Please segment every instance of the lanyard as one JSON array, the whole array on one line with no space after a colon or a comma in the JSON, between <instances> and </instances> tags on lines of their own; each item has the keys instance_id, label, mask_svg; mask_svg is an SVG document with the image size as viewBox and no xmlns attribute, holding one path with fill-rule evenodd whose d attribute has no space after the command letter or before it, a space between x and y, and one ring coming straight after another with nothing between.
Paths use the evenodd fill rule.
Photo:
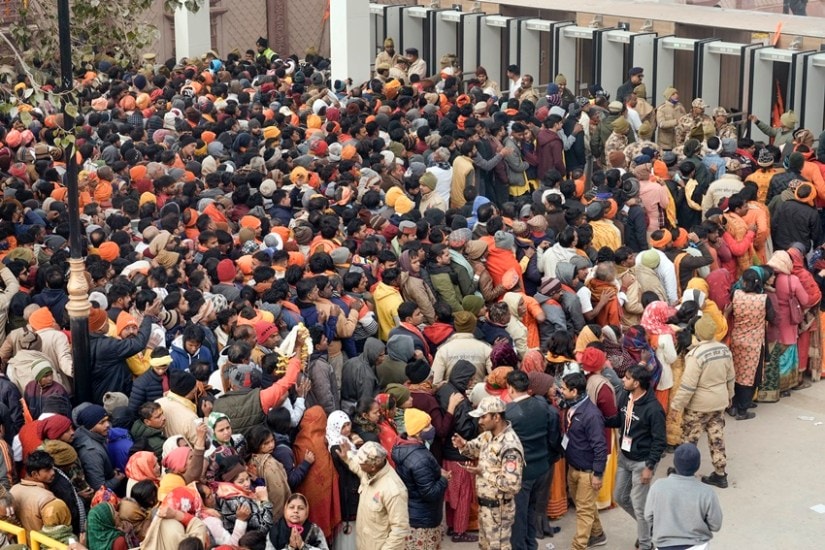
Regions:
<instances>
[{"instance_id":1,"label":"lanyard","mask_svg":"<svg viewBox=\"0 0 825 550\"><path fill-rule=\"evenodd\" d=\"M634 407L635 402L642 398L645 394L644 393L635 400L633 399L632 395L628 395L628 403L626 407L626 411L624 431L624 436L628 435L632 421L632 418Z\"/></svg>"}]
</instances>

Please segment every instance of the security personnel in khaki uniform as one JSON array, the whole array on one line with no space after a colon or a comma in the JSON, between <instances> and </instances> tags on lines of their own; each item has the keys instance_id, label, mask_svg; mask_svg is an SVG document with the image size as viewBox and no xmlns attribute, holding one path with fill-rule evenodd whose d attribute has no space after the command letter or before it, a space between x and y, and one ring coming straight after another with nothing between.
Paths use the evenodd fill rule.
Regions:
<instances>
[{"instance_id":1,"label":"security personnel in khaki uniform","mask_svg":"<svg viewBox=\"0 0 825 550\"><path fill-rule=\"evenodd\" d=\"M511 425L505 418L505 404L499 397L484 397L476 409L468 414L478 419L482 433L471 441L467 441L457 434L452 437L453 445L466 457L479 460L477 466L464 466L469 472L476 475L476 484L479 506L479 545L482 550L511 550L511 529L514 521L515 507L514 498L521 488L524 463L524 453L522 445Z\"/></svg>"},{"instance_id":2,"label":"security personnel in khaki uniform","mask_svg":"<svg viewBox=\"0 0 825 550\"><path fill-rule=\"evenodd\" d=\"M617 151L624 153L625 148L628 146L628 134L630 131L630 123L623 117L619 117L611 123L612 132L607 140L605 144L605 162L609 162L610 154Z\"/></svg>"},{"instance_id":3,"label":"security personnel in khaki uniform","mask_svg":"<svg viewBox=\"0 0 825 550\"><path fill-rule=\"evenodd\" d=\"M720 140L727 139L733 139L738 141L738 132L736 126L728 121L729 115L724 107L718 107L713 110L713 115L716 131L716 135Z\"/></svg>"},{"instance_id":4,"label":"security personnel in khaki uniform","mask_svg":"<svg viewBox=\"0 0 825 550\"><path fill-rule=\"evenodd\" d=\"M388 37L385 40L383 45L384 49L380 52L377 55L374 62L375 70L377 71L379 65L386 65L387 72L396 62L398 55L395 51L393 39Z\"/></svg>"},{"instance_id":5,"label":"security personnel in khaki uniform","mask_svg":"<svg viewBox=\"0 0 825 550\"><path fill-rule=\"evenodd\" d=\"M702 98L695 98L692 103L692 111L679 119L676 128L676 145L683 145L690 135L692 129L698 126L702 127L705 138L713 134L716 129L712 118L705 114L706 105Z\"/></svg>"}]
</instances>

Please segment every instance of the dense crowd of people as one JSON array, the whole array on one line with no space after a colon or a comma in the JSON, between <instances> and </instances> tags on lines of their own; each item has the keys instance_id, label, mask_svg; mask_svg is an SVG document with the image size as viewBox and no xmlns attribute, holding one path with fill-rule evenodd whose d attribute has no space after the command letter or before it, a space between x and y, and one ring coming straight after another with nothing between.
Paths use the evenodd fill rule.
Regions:
<instances>
[{"instance_id":1,"label":"dense crowd of people","mask_svg":"<svg viewBox=\"0 0 825 550\"><path fill-rule=\"evenodd\" d=\"M16 111L1 114L0 295L0 517L79 549L434 549L447 537L487 549L535 549L544 536L571 541L574 550L608 544L598 511L619 505L637 525L638 549L705 548L723 519L714 488L727 488L724 417L750 421L758 404L775 402L819 379L822 370L821 301L825 273L821 206L825 204L825 138L798 127L795 113L785 113L776 127L750 116L772 143L744 139L724 108L693 99L687 112L676 89L668 87L660 105L646 94L643 68L633 67L614 97L597 85L578 97L560 73L543 91L516 66L507 67L508 82L499 87L482 68L463 76L452 55L430 69L413 47L399 55L391 38L375 60L375 77L361 85L328 79L329 61L313 53L281 58L260 38L256 50L157 64L150 55L143 66L124 69L103 56L77 78L79 115L69 122L47 102L33 105L28 76L18 78ZM88 283L91 380L75 379L67 305L69 227L65 152L58 144L63 124L74 127L86 274ZM698 440L708 437L713 470L699 479ZM576 533L562 533L553 523L573 502ZM651 483L664 454L671 452L675 469ZM93 402L74 403L74 390L89 383Z\"/></svg>"}]
</instances>

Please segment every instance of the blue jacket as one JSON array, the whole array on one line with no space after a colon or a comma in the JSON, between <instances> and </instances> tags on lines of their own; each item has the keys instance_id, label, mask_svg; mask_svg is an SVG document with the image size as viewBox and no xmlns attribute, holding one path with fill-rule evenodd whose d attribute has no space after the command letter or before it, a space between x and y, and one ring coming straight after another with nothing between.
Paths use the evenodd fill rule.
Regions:
<instances>
[{"instance_id":1,"label":"blue jacket","mask_svg":"<svg viewBox=\"0 0 825 550\"><path fill-rule=\"evenodd\" d=\"M188 370L190 365L195 361L200 360L207 361L214 370L215 362L212 353L206 345L205 341L194 355L190 355L184 347L183 340L183 336L179 335L173 342L170 349L170 355L173 361L169 368L180 370Z\"/></svg>"},{"instance_id":2,"label":"blue jacket","mask_svg":"<svg viewBox=\"0 0 825 550\"><path fill-rule=\"evenodd\" d=\"M432 453L419 441L399 439L392 451L392 457L396 467L396 471L408 490L408 506L410 526L414 528L432 528L441 526L443 511L443 502L447 487L447 481L441 474L441 468Z\"/></svg>"},{"instance_id":3,"label":"blue jacket","mask_svg":"<svg viewBox=\"0 0 825 550\"><path fill-rule=\"evenodd\" d=\"M576 407L571 418L568 410L563 411L567 426L565 455L569 465L579 470L592 470L596 475L600 476L604 474L607 456L607 451L604 436L604 420L602 414L598 408L590 399L585 396L584 400Z\"/></svg>"},{"instance_id":4,"label":"blue jacket","mask_svg":"<svg viewBox=\"0 0 825 550\"><path fill-rule=\"evenodd\" d=\"M111 427L109 431L108 439L107 452L114 468L124 471L129 457L129 452L133 444L129 431L123 428Z\"/></svg>"}]
</instances>

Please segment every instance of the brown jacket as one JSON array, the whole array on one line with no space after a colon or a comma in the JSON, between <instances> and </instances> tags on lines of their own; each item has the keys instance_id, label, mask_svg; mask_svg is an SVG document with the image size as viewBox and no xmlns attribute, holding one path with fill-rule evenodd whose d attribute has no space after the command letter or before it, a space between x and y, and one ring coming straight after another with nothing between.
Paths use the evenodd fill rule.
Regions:
<instances>
[{"instance_id":1,"label":"brown jacket","mask_svg":"<svg viewBox=\"0 0 825 550\"><path fill-rule=\"evenodd\" d=\"M434 304L436 300L432 290L424 280L420 278L410 276L407 272L402 272L400 285L401 289L401 294L405 301L412 301L417 304L427 324L431 324L435 322L435 317Z\"/></svg>"},{"instance_id":2,"label":"brown jacket","mask_svg":"<svg viewBox=\"0 0 825 550\"><path fill-rule=\"evenodd\" d=\"M11 493L14 498L14 503L15 513L21 524L28 531L42 530L43 525L43 518L44 512L51 502L56 500L55 495L46 488L44 484L26 479L22 479L20 483L12 486Z\"/></svg>"}]
</instances>

